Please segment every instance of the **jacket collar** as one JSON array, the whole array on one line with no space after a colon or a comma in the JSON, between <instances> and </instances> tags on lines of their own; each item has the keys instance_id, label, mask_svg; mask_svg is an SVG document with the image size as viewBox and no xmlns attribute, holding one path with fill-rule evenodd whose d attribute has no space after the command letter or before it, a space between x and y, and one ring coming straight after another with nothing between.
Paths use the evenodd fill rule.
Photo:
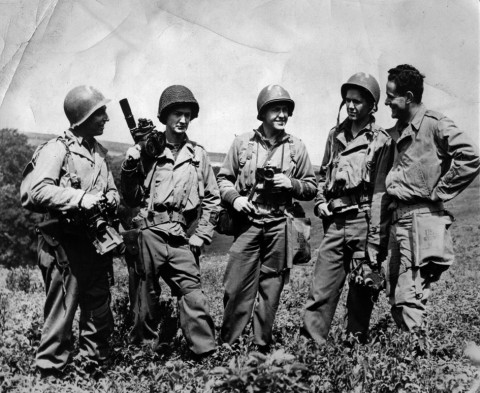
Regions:
<instances>
[{"instance_id":1,"label":"jacket collar","mask_svg":"<svg viewBox=\"0 0 480 393\"><path fill-rule=\"evenodd\" d=\"M352 122L348 117L338 126L335 138L338 140L345 146L348 144L346 136L347 135L351 136L351 128ZM372 114L368 123L363 129L359 131L355 138L351 139L350 142L365 133L370 140L376 128L375 123L375 118Z\"/></svg>"},{"instance_id":2,"label":"jacket collar","mask_svg":"<svg viewBox=\"0 0 480 393\"><path fill-rule=\"evenodd\" d=\"M263 125L264 124L260 125L258 129L253 130L255 134L255 138L265 146L269 146L270 144L264 133ZM279 145L289 140L290 136L289 134L284 131L283 131L279 134L278 134L273 145L271 146Z\"/></svg>"},{"instance_id":3,"label":"jacket collar","mask_svg":"<svg viewBox=\"0 0 480 393\"><path fill-rule=\"evenodd\" d=\"M414 133L418 132L424 117L427 109L424 104L420 104L419 108L411 120L402 131L402 125L398 120L395 126L395 130L392 136L397 137L397 141L400 141L408 137L413 136Z\"/></svg>"}]
</instances>

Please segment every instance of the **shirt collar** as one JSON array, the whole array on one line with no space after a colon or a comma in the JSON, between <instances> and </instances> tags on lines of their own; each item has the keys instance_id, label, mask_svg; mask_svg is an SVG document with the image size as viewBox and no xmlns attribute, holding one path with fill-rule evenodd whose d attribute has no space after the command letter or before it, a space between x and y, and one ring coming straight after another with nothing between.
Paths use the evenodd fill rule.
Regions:
<instances>
[{"instance_id":1,"label":"shirt collar","mask_svg":"<svg viewBox=\"0 0 480 393\"><path fill-rule=\"evenodd\" d=\"M418 131L419 128L421 124L427 109L426 108L424 104L420 104L419 108L418 109L410 123L415 130Z\"/></svg>"}]
</instances>

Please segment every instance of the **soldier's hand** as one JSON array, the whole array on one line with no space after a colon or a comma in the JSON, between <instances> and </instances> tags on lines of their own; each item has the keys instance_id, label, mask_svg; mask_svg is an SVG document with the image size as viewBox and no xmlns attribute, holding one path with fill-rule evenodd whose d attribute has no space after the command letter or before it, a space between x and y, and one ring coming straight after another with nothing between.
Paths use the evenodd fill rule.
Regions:
<instances>
[{"instance_id":1,"label":"soldier's hand","mask_svg":"<svg viewBox=\"0 0 480 393\"><path fill-rule=\"evenodd\" d=\"M127 150L125 158L126 160L131 162L131 161L135 162L139 160L140 158L141 147L137 144L135 146L131 147Z\"/></svg>"},{"instance_id":2,"label":"soldier's hand","mask_svg":"<svg viewBox=\"0 0 480 393\"><path fill-rule=\"evenodd\" d=\"M293 188L291 179L284 174L282 173L277 173L279 174L275 174L272 180L273 187L276 188L282 189L289 190Z\"/></svg>"},{"instance_id":3,"label":"soldier's hand","mask_svg":"<svg viewBox=\"0 0 480 393\"><path fill-rule=\"evenodd\" d=\"M195 234L191 236L189 240L189 245L190 249L194 255L200 255L204 244L204 240L196 235Z\"/></svg>"},{"instance_id":4,"label":"soldier's hand","mask_svg":"<svg viewBox=\"0 0 480 393\"><path fill-rule=\"evenodd\" d=\"M332 214L328 207L328 204L324 202L319 205L318 206L316 209L318 217L322 218L323 217L330 217Z\"/></svg>"},{"instance_id":5,"label":"soldier's hand","mask_svg":"<svg viewBox=\"0 0 480 393\"><path fill-rule=\"evenodd\" d=\"M106 203L108 207L112 209L116 209L117 207L117 201L113 195L111 194L113 193L109 193L105 195L106 199Z\"/></svg>"},{"instance_id":6,"label":"soldier's hand","mask_svg":"<svg viewBox=\"0 0 480 393\"><path fill-rule=\"evenodd\" d=\"M239 197L234 201L233 205L234 209L239 212L249 213L255 211L255 207L253 205L248 199L247 197Z\"/></svg>"},{"instance_id":7,"label":"soldier's hand","mask_svg":"<svg viewBox=\"0 0 480 393\"><path fill-rule=\"evenodd\" d=\"M370 265L373 268L378 268L380 267L378 261L379 248L375 245L368 242L366 251Z\"/></svg>"},{"instance_id":8,"label":"soldier's hand","mask_svg":"<svg viewBox=\"0 0 480 393\"><path fill-rule=\"evenodd\" d=\"M95 194L97 195L89 194L85 193L80 202L79 207L86 210L90 210L91 209L99 203L102 198L102 194Z\"/></svg>"}]
</instances>

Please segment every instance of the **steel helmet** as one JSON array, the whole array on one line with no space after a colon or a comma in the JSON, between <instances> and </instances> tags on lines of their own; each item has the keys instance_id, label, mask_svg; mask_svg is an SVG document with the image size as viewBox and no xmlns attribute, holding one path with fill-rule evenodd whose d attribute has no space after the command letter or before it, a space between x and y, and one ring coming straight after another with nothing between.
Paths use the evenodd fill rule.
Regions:
<instances>
[{"instance_id":1,"label":"steel helmet","mask_svg":"<svg viewBox=\"0 0 480 393\"><path fill-rule=\"evenodd\" d=\"M278 85L268 85L261 90L258 97L257 102L257 112L258 110L257 119L262 121L261 117L263 113L264 108L269 104L275 102L284 102L288 107L288 116L292 116L295 105L288 92L282 87Z\"/></svg>"},{"instance_id":2,"label":"steel helmet","mask_svg":"<svg viewBox=\"0 0 480 393\"><path fill-rule=\"evenodd\" d=\"M164 90L161 96L159 101L158 118L162 124L166 124L168 113L172 106L176 105L187 104L192 108L191 120L195 119L198 115L199 111L199 105L193 94L187 87L180 85L172 85Z\"/></svg>"},{"instance_id":3,"label":"steel helmet","mask_svg":"<svg viewBox=\"0 0 480 393\"><path fill-rule=\"evenodd\" d=\"M106 105L111 100L105 98L103 94L92 86L88 86L82 85L83 86L78 86L69 91L64 100L64 110L72 128L73 128L81 124L98 109Z\"/></svg>"},{"instance_id":4,"label":"steel helmet","mask_svg":"<svg viewBox=\"0 0 480 393\"><path fill-rule=\"evenodd\" d=\"M376 79L372 75L367 73L360 72L351 76L346 83L341 86L341 91L342 99L345 100L346 93L349 87L360 87L368 91L375 102L375 107L378 103L380 98L380 88L378 83Z\"/></svg>"}]
</instances>

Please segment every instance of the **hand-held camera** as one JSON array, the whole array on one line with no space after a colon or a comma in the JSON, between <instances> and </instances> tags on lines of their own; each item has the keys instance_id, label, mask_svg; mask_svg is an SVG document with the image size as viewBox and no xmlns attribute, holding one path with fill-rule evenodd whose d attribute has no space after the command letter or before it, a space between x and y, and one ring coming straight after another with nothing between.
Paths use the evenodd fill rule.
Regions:
<instances>
[{"instance_id":1,"label":"hand-held camera","mask_svg":"<svg viewBox=\"0 0 480 393\"><path fill-rule=\"evenodd\" d=\"M273 165L268 164L263 167L257 168L256 171L256 177L259 182L271 182L273 179L275 174L281 173L281 169Z\"/></svg>"},{"instance_id":2,"label":"hand-held camera","mask_svg":"<svg viewBox=\"0 0 480 393\"><path fill-rule=\"evenodd\" d=\"M154 159L163 153L166 145L166 141L165 134L156 130L152 121L148 119L142 118L138 118L138 127L134 118L127 98L124 98L119 102L126 121L135 144L140 145L142 154L147 158Z\"/></svg>"},{"instance_id":3,"label":"hand-held camera","mask_svg":"<svg viewBox=\"0 0 480 393\"><path fill-rule=\"evenodd\" d=\"M118 225L119 221L115 216L115 207L110 206L105 195L103 195L99 203L89 210L81 210L78 216L79 225L86 227L88 237L92 240L97 252L102 255L112 250L124 242L123 240L114 227Z\"/></svg>"}]
</instances>

